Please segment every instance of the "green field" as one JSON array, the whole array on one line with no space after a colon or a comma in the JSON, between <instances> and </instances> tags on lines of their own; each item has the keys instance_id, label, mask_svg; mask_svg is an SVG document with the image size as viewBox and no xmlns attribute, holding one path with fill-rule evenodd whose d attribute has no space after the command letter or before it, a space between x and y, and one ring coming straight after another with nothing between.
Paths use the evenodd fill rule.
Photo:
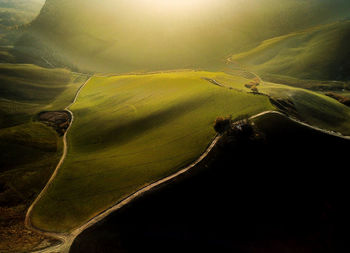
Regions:
<instances>
[{"instance_id":1,"label":"green field","mask_svg":"<svg viewBox=\"0 0 350 253\"><path fill-rule=\"evenodd\" d=\"M0 91L0 138L1 142L0 149L0 156L1 160L0 169L0 184L5 186L5 190L0 193L0 204L4 203L10 199L20 202L28 200L28 196L33 197L33 191L29 188L35 187L37 193L45 183L56 164L61 152L61 141L54 130L42 124L34 121L36 114L45 110L63 110L73 99L76 91L80 86L86 80L86 76L71 73L70 71L61 69L46 69L31 65L0 64L0 80L1 84ZM14 194L19 196L9 198L7 194ZM41 177L41 173L45 173L45 176ZM21 160L16 158L21 156ZM40 180L40 184L35 183Z\"/></svg>"},{"instance_id":2,"label":"green field","mask_svg":"<svg viewBox=\"0 0 350 253\"><path fill-rule=\"evenodd\" d=\"M131 194L186 167L198 159L215 137L214 122L219 117L230 118L235 121L268 111L281 111L285 116L269 113L252 121L257 129L261 123L264 133L289 130L285 135L302 128L309 129L305 124L299 124L291 118L322 129L350 136L350 108L347 100L333 94L350 98L350 1L342 0L180 0L0 0L0 251L32 252L35 246L50 244L36 232L30 234L23 221L26 213L34 200L38 199L30 213L31 226L44 231L68 234ZM60 167L49 182L58 163ZM68 109L74 114L59 112ZM70 131L61 138L67 127ZM328 134L311 128L316 133ZM47 189L37 198L47 184Z\"/></svg>"},{"instance_id":3,"label":"green field","mask_svg":"<svg viewBox=\"0 0 350 253\"><path fill-rule=\"evenodd\" d=\"M17 241L17 238L26 238L27 243L23 240L11 245L16 252L26 252L31 250L31 246L40 243L40 238L35 237L34 233L28 234L25 230L23 222L26 210L33 200L46 184L58 162L62 153L62 140L52 128L35 121L37 113L44 110L62 110L71 103L77 90L87 78L83 75L75 74L63 69L45 69L33 65L11 64L0 64L0 169L0 208L2 213L0 221L0 229L6 236L5 241L0 240L0 251L7 250L8 241Z\"/></svg>"},{"instance_id":4,"label":"green field","mask_svg":"<svg viewBox=\"0 0 350 253\"><path fill-rule=\"evenodd\" d=\"M274 99L278 98L279 99L289 100L293 102L295 108L298 113L299 119L310 124L324 129L342 133L344 135L350 135L350 108L327 96L318 92L308 90L300 88L293 87L286 85L268 82L262 82L258 87L259 92L267 95ZM230 87L236 90L245 91L249 91L249 89L244 86L243 82L233 82L230 76L221 76L214 79L226 87ZM344 92L345 97L348 93Z\"/></svg>"},{"instance_id":5,"label":"green field","mask_svg":"<svg viewBox=\"0 0 350 253\"><path fill-rule=\"evenodd\" d=\"M256 47L250 50L236 54L228 59L232 62L238 62L253 70L258 72L290 77L301 79L322 80L348 80L349 76L349 52L348 41L350 37L350 20L345 20L300 31L269 39L264 41Z\"/></svg>"},{"instance_id":6,"label":"green field","mask_svg":"<svg viewBox=\"0 0 350 253\"><path fill-rule=\"evenodd\" d=\"M34 65L18 64L0 64L0 81L2 85L0 87L0 128L8 127L27 122L37 113L44 110L63 110L71 101L80 85L88 78L84 75L76 74L64 69L46 69Z\"/></svg>"},{"instance_id":7,"label":"green field","mask_svg":"<svg viewBox=\"0 0 350 253\"><path fill-rule=\"evenodd\" d=\"M292 101L302 120L310 124L324 129L342 133L344 135L350 135L350 108L327 96L314 92L303 89L291 87L289 86L271 83L265 83L260 87L260 91L273 97L288 99Z\"/></svg>"},{"instance_id":8,"label":"green field","mask_svg":"<svg viewBox=\"0 0 350 253\"><path fill-rule=\"evenodd\" d=\"M68 155L54 182L33 210L32 221L35 226L48 231L68 231L82 224L98 213L113 205L119 200L143 186L173 173L198 158L215 135L212 124L218 116L232 116L251 115L274 108L266 97L249 94L216 86L201 78L227 78L242 84L247 81L239 77L233 77L223 73L217 73L188 71L140 75L129 75L105 77L94 77L83 89L75 105L71 108L76 118L68 135Z\"/></svg>"},{"instance_id":9,"label":"green field","mask_svg":"<svg viewBox=\"0 0 350 253\"><path fill-rule=\"evenodd\" d=\"M35 18L39 13L45 1L45 0L6 0L0 0L0 29L7 26L7 28L16 26L21 25L27 24Z\"/></svg>"},{"instance_id":10,"label":"green field","mask_svg":"<svg viewBox=\"0 0 350 253\"><path fill-rule=\"evenodd\" d=\"M22 53L18 56L28 61L35 59L38 64L46 64L40 57L48 59L56 66L69 66L82 71L122 73L133 71L148 71L185 68L194 69L208 69L212 71L216 71L224 66L226 58L230 55L248 50L257 46L262 41L307 29L313 26L336 21L348 16L350 3L339 0L308 1L292 0L258 0L241 1L223 0L216 1L206 0L199 1L195 0L181 1L190 3L188 8L176 8L176 1L146 0L125 1L106 0L102 2L98 0L52 0L46 2L38 18L30 25L16 45L15 49Z\"/></svg>"}]
</instances>

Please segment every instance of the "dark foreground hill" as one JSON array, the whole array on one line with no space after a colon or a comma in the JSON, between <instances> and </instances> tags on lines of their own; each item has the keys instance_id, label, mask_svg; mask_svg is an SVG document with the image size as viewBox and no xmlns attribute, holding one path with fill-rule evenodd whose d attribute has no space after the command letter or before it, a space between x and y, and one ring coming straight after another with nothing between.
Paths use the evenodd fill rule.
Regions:
<instances>
[{"instance_id":1,"label":"dark foreground hill","mask_svg":"<svg viewBox=\"0 0 350 253\"><path fill-rule=\"evenodd\" d=\"M225 137L217 147L202 164L183 177L165 186L146 194L100 223L82 233L74 242L71 252L227 252L268 252L272 253L289 252L345 252L349 250L348 240L350 219L348 215L350 206L347 200L348 185L343 160L346 156L349 141L310 129L293 122L282 116L274 114L268 114L254 120L256 133L261 137L256 138L234 134Z\"/></svg>"}]
</instances>

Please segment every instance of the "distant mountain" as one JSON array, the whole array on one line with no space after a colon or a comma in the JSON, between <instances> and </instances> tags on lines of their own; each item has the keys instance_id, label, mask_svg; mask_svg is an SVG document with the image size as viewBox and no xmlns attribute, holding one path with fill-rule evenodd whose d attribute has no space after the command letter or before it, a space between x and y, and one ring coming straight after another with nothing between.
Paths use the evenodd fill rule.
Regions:
<instances>
[{"instance_id":1,"label":"distant mountain","mask_svg":"<svg viewBox=\"0 0 350 253\"><path fill-rule=\"evenodd\" d=\"M18 38L22 35L17 32L22 26L30 23L39 13L45 2L45 0L0 0L0 63L16 62L13 56L8 50Z\"/></svg>"},{"instance_id":2,"label":"distant mountain","mask_svg":"<svg viewBox=\"0 0 350 253\"><path fill-rule=\"evenodd\" d=\"M346 0L219 0L192 0L183 8L156 0L47 0L39 16L28 29L26 34L18 41L16 48L18 58L24 62L28 61L47 66L66 66L82 70L109 72L119 72L181 68L201 68L216 69L225 64L224 60L230 55L248 50L257 46L264 40L302 30L314 26L328 23L346 18L350 12L350 2Z\"/></svg>"},{"instance_id":3,"label":"distant mountain","mask_svg":"<svg viewBox=\"0 0 350 253\"><path fill-rule=\"evenodd\" d=\"M31 22L39 13L45 2L45 0L0 0L0 27L11 27L16 25L20 25Z\"/></svg>"}]
</instances>

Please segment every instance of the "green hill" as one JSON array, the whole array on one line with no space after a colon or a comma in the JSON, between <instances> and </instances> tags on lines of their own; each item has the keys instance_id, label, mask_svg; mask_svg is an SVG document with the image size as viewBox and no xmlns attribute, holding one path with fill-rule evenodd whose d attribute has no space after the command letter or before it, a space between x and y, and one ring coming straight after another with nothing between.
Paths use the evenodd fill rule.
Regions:
<instances>
[{"instance_id":1,"label":"green hill","mask_svg":"<svg viewBox=\"0 0 350 253\"><path fill-rule=\"evenodd\" d=\"M290 108L277 105L276 100L283 105L286 100L295 112L293 115L313 125L329 130L350 134L350 109L334 100L314 92L271 83L263 83L258 86L260 91L266 95L252 93L244 86L252 80L241 77L215 72L180 71L175 72L148 74L142 75L96 76L84 87L76 103L71 108L75 116L75 121L68 135L68 155L54 182L33 210L32 221L35 226L48 231L68 231L80 225L134 191L174 172L199 157L215 134L212 126L216 117L232 115L232 119L246 117L267 110L276 109L270 102L287 113Z\"/></svg>"},{"instance_id":2,"label":"green hill","mask_svg":"<svg viewBox=\"0 0 350 253\"><path fill-rule=\"evenodd\" d=\"M0 210L1 214L0 225L0 252L8 252L9 247L16 252L29 252L47 238L25 229L23 221L28 207L46 184L61 157L62 149L62 141L54 129L37 121L37 113L44 110L61 110L70 104L74 97L76 91L85 80L86 76L72 73L63 69L46 69L32 65L0 64L0 188Z\"/></svg>"},{"instance_id":3,"label":"green hill","mask_svg":"<svg viewBox=\"0 0 350 253\"><path fill-rule=\"evenodd\" d=\"M47 0L39 16L32 24L28 31L18 42L15 50L17 58L23 62L31 62L47 66L68 66L84 70L109 72L147 71L151 70L186 68L198 68L217 69L223 66L228 55L255 47L262 41L267 39L297 31L313 26L330 22L341 19L348 15L350 8L350 2L342 0L308 0L300 2L299 0L259 0L239 1L223 0L217 1L201 0L191 0L186 4L182 1L177 2L154 0L117 1L111 0L100 1L96 0Z\"/></svg>"},{"instance_id":4,"label":"green hill","mask_svg":"<svg viewBox=\"0 0 350 253\"><path fill-rule=\"evenodd\" d=\"M299 79L326 80L349 80L350 76L350 49L348 45L350 37L350 21L346 20L326 25L316 27L299 32L292 33L266 40L256 47L248 51L233 55L229 60L231 62L237 62L260 73L291 77Z\"/></svg>"},{"instance_id":5,"label":"green hill","mask_svg":"<svg viewBox=\"0 0 350 253\"><path fill-rule=\"evenodd\" d=\"M5 0L0 0L0 28L7 28L26 24L32 21L39 13L44 4L45 0L11 0L13 1Z\"/></svg>"},{"instance_id":6,"label":"green hill","mask_svg":"<svg viewBox=\"0 0 350 253\"><path fill-rule=\"evenodd\" d=\"M68 135L68 155L56 178L43 197L33 209L32 220L34 226L50 231L68 231L82 224L98 213L113 205L124 197L148 184L169 175L196 160L206 148L215 135L213 123L218 116L230 116L234 118L244 115L251 115L274 108L266 97L223 88L213 84L203 78L228 78L233 82L243 85L248 80L221 73L182 71L175 72L141 75L128 75L105 77L94 77L83 89L76 103L71 108L76 118Z\"/></svg>"},{"instance_id":7,"label":"green hill","mask_svg":"<svg viewBox=\"0 0 350 253\"><path fill-rule=\"evenodd\" d=\"M77 89L86 78L86 76L72 73L64 69L47 69L32 65L10 64L0 64L0 80L1 84L0 89L0 128L8 127L27 122L37 113L44 110L61 110L68 105Z\"/></svg>"},{"instance_id":8,"label":"green hill","mask_svg":"<svg viewBox=\"0 0 350 253\"><path fill-rule=\"evenodd\" d=\"M291 116L309 124L323 129L341 133L344 135L350 135L350 107L340 103L334 99L317 92L304 89L276 83L262 81L257 87L257 93L263 95L267 95L271 101L278 109ZM246 87L247 83L232 82L229 78L220 76L215 78L215 80L226 88L232 88L237 90L249 92L251 89ZM343 94L346 96L347 93Z\"/></svg>"},{"instance_id":9,"label":"green hill","mask_svg":"<svg viewBox=\"0 0 350 253\"><path fill-rule=\"evenodd\" d=\"M232 132L221 139L220 144L213 149L205 160L179 179L145 194L107 217L104 221L93 225L81 233L73 243L70 252L75 253L125 252L165 252L169 253L186 252L243 252L247 253L316 252L320 251L341 252L347 248L350 206L346 200L349 190L348 178L342 157L347 157L349 141L323 133L296 123L280 114L269 113L260 116L251 121L254 125L253 133L249 136ZM326 251L324 245L325 241L329 242ZM320 218L327 216L327 220ZM264 136L260 138L251 136Z\"/></svg>"},{"instance_id":10,"label":"green hill","mask_svg":"<svg viewBox=\"0 0 350 253\"><path fill-rule=\"evenodd\" d=\"M17 40L20 35L17 31L19 27L23 26L28 24L36 18L44 4L46 0L0 0L0 62L11 62L8 60L13 60L11 56L8 56L8 52L7 47L12 45Z\"/></svg>"}]
</instances>

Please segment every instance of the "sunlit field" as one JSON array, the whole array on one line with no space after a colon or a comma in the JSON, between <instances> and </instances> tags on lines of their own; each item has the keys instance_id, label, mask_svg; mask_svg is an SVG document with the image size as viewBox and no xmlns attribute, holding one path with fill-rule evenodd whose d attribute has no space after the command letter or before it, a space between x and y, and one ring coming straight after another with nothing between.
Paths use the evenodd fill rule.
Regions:
<instances>
[{"instance_id":1,"label":"sunlit field","mask_svg":"<svg viewBox=\"0 0 350 253\"><path fill-rule=\"evenodd\" d=\"M33 222L35 226L51 231L67 231L81 225L97 213L107 208L139 188L172 173L194 161L206 148L215 135L213 124L217 116L232 116L233 119L241 115L249 116L274 108L266 97L249 94L216 86L202 78L235 78L222 73L198 72L183 72L143 75L125 75L113 77L95 77L87 85L82 92L76 104L71 108L76 118L68 137L69 148L66 160L53 184L33 211ZM237 77L236 82L243 82L242 78Z\"/></svg>"}]
</instances>

